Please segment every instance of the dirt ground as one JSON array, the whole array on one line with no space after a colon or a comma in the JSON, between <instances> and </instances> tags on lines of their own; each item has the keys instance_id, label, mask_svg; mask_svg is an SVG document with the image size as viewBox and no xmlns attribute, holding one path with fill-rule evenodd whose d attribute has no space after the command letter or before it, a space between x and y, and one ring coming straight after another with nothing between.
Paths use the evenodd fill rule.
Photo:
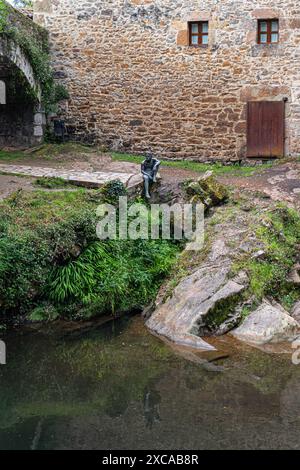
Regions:
<instances>
[{"instance_id":1,"label":"dirt ground","mask_svg":"<svg viewBox=\"0 0 300 470\"><path fill-rule=\"evenodd\" d=\"M34 188L32 184L32 179L30 178L21 177L6 175L0 175L0 200L6 198L11 194L21 189L29 190L33 190Z\"/></svg>"},{"instance_id":2,"label":"dirt ground","mask_svg":"<svg viewBox=\"0 0 300 470\"><path fill-rule=\"evenodd\" d=\"M219 178L223 183L228 184L238 189L263 193L268 197L275 201L284 201L290 205L294 206L300 210L300 161L288 161L281 164L276 165L250 177L232 177L228 176Z\"/></svg>"},{"instance_id":3,"label":"dirt ground","mask_svg":"<svg viewBox=\"0 0 300 470\"><path fill-rule=\"evenodd\" d=\"M262 193L267 197L277 201L284 201L300 209L300 160L286 160L269 168L261 167L253 176L239 176L223 175L217 177L221 182L239 190L244 190ZM92 149L88 151L84 148L81 150L77 148L75 152L59 153L43 153L32 151L24 152L19 158L15 158L11 161L7 160L0 162L8 164L56 168L59 169L70 169L80 171L99 171L133 173L138 173L140 170L140 165L135 163L116 161L112 160L111 156L107 153L96 152ZM21 189L32 190L34 187L30 178L12 176L0 174L0 199L3 199L16 190ZM190 178L195 179L199 178L199 172L170 167L162 167L160 173L163 179L167 182L179 182Z\"/></svg>"}]
</instances>

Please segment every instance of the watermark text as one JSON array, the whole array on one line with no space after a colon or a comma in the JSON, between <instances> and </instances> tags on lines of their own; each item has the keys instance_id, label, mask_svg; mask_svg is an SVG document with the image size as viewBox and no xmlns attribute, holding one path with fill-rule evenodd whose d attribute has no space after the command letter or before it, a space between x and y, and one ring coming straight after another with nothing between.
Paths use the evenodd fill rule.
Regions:
<instances>
[{"instance_id":1,"label":"watermark text","mask_svg":"<svg viewBox=\"0 0 300 470\"><path fill-rule=\"evenodd\" d=\"M118 239L123 240L156 240L160 239L165 240L184 240L188 242L187 246L187 250L198 251L203 248L204 240L204 204L175 204L170 206L167 204L152 204L148 207L140 203L134 203L128 206L128 200L126 196L120 196L118 207L108 204L103 204L97 207L97 215L100 219L97 225L97 235L100 240L114 240Z\"/></svg>"}]
</instances>

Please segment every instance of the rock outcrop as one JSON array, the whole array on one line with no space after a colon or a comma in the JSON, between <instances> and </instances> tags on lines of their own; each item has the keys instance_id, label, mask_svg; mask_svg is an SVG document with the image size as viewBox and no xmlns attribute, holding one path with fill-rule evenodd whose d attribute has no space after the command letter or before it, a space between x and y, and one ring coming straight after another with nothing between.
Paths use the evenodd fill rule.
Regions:
<instances>
[{"instance_id":1,"label":"rock outcrop","mask_svg":"<svg viewBox=\"0 0 300 470\"><path fill-rule=\"evenodd\" d=\"M227 242L235 240L237 247L244 236L245 230L242 219L238 218L238 223L236 227L231 223L224 232L219 233L205 258L201 263L201 267L183 279L173 291L168 299L157 299L156 309L146 323L150 330L178 344L204 350L214 349L199 336L209 334L209 328L208 323L214 323L214 317L218 316L218 322L221 326L223 320L227 320L227 314L239 305L242 292L248 287L248 279L246 274L242 272L232 278L231 271L235 250L229 247ZM237 323L231 325L232 329Z\"/></svg>"},{"instance_id":2,"label":"rock outcrop","mask_svg":"<svg viewBox=\"0 0 300 470\"><path fill-rule=\"evenodd\" d=\"M217 181L214 176L212 171L208 171L203 175L195 181L191 181L186 184L185 190L190 202L195 203L202 202L207 209L213 206L216 206L224 202L228 199L228 192L226 187Z\"/></svg>"},{"instance_id":3,"label":"rock outcrop","mask_svg":"<svg viewBox=\"0 0 300 470\"><path fill-rule=\"evenodd\" d=\"M261 345L268 343L278 343L286 341L293 341L300 333L300 324L281 308L276 307L264 301L254 312L252 312L238 328L232 332L232 335L239 340L252 344Z\"/></svg>"},{"instance_id":4,"label":"rock outcrop","mask_svg":"<svg viewBox=\"0 0 300 470\"><path fill-rule=\"evenodd\" d=\"M234 299L236 295L242 292L247 287L236 280L227 279L231 266L229 261L219 264L211 263L201 268L191 275L186 278L176 287L171 298L156 310L147 322L147 326L153 331L179 344L205 350L213 349L210 345L202 340L199 336L199 330L205 326L205 317L211 312L222 302L229 302Z\"/></svg>"},{"instance_id":5,"label":"rock outcrop","mask_svg":"<svg viewBox=\"0 0 300 470\"><path fill-rule=\"evenodd\" d=\"M146 323L150 330L179 344L205 350L211 349L207 337L214 335L221 335L229 332L236 328L234 335L237 339L253 344L260 344L292 341L300 334L299 315L299 304L293 310L294 319L278 302L289 281L289 265L295 257L298 236L290 237L291 227L297 228L297 224L287 210L275 207L270 210L269 202L259 201L257 205L253 202L255 210L248 210L248 200L247 206L231 204L215 209L212 217L206 219L206 243L203 251L192 254L186 250L178 264L178 274L174 271L172 280L162 288L156 302L154 311ZM286 235L295 244L295 248L286 247ZM273 268L277 266L281 274L277 277L277 270ZM276 239L275 250L272 242ZM274 293L275 284L278 295ZM283 271L287 277L282 276Z\"/></svg>"}]
</instances>

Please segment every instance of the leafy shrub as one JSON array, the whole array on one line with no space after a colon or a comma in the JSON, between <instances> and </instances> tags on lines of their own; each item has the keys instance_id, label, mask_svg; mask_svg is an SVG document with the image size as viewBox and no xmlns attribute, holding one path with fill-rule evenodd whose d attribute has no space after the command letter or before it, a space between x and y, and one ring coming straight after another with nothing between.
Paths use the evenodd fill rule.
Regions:
<instances>
[{"instance_id":1,"label":"leafy shrub","mask_svg":"<svg viewBox=\"0 0 300 470\"><path fill-rule=\"evenodd\" d=\"M112 205L118 204L119 200L119 197L124 196L126 196L126 189L124 185L121 181L117 180L115 180L107 183L100 189L100 193L102 196L103 202L110 204L114 204Z\"/></svg>"},{"instance_id":2,"label":"leafy shrub","mask_svg":"<svg viewBox=\"0 0 300 470\"><path fill-rule=\"evenodd\" d=\"M35 308L50 304L63 316L81 318L92 316L96 313L122 312L142 307L154 298L163 278L169 271L174 262L179 248L174 243L163 241L147 241L143 240L131 241L118 240L110 241L99 241L96 236L96 209L98 202L90 199L88 192L80 189L72 191L57 191L53 193L41 191L28 192L18 191L0 204L0 302L2 315L31 313L31 319L53 319L52 311Z\"/></svg>"},{"instance_id":3,"label":"leafy shrub","mask_svg":"<svg viewBox=\"0 0 300 470\"><path fill-rule=\"evenodd\" d=\"M107 241L92 243L78 259L72 261L66 265L54 268L46 289L50 300L59 304L78 302L83 305L95 304L100 312L119 312L142 307L151 301L156 294L163 276L168 273L174 261L177 251L176 246L164 241L157 242L151 241Z\"/></svg>"},{"instance_id":4,"label":"leafy shrub","mask_svg":"<svg viewBox=\"0 0 300 470\"><path fill-rule=\"evenodd\" d=\"M95 230L96 216L92 206L87 205L85 201L85 194L80 190L73 192L62 191L51 194L38 191L33 193L18 191L0 205L0 297L1 313L6 316L12 314L23 314L32 309L43 300L43 291L54 264L63 264L76 257L89 243L95 239Z\"/></svg>"},{"instance_id":5,"label":"leafy shrub","mask_svg":"<svg viewBox=\"0 0 300 470\"><path fill-rule=\"evenodd\" d=\"M0 236L0 299L1 309L3 313L12 310L18 310L21 314L30 308L39 292L41 284L43 285L47 277L47 272L49 268L49 258L50 252L48 244L29 230L20 235L9 235Z\"/></svg>"},{"instance_id":6,"label":"leafy shrub","mask_svg":"<svg viewBox=\"0 0 300 470\"><path fill-rule=\"evenodd\" d=\"M7 4L2 1L0 1L0 33L2 33L5 29L7 23L7 19L9 12L9 10Z\"/></svg>"},{"instance_id":7,"label":"leafy shrub","mask_svg":"<svg viewBox=\"0 0 300 470\"><path fill-rule=\"evenodd\" d=\"M64 100L71 98L70 97L68 90L61 84L56 84L55 87L55 102L58 102Z\"/></svg>"}]
</instances>

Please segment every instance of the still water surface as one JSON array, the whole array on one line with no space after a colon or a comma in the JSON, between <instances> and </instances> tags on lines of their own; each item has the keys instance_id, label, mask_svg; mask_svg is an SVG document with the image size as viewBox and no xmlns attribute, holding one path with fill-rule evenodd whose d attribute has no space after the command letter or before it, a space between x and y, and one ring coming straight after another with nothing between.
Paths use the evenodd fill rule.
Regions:
<instances>
[{"instance_id":1,"label":"still water surface","mask_svg":"<svg viewBox=\"0 0 300 470\"><path fill-rule=\"evenodd\" d=\"M230 356L209 364L203 363L203 358L191 355L188 359L148 333L139 317L131 317L80 333L76 332L67 335L21 332L6 336L8 354L6 366L0 366L0 449L207 449L300 448L300 366L293 366L289 357L271 355L246 347L230 351Z\"/></svg>"}]
</instances>

